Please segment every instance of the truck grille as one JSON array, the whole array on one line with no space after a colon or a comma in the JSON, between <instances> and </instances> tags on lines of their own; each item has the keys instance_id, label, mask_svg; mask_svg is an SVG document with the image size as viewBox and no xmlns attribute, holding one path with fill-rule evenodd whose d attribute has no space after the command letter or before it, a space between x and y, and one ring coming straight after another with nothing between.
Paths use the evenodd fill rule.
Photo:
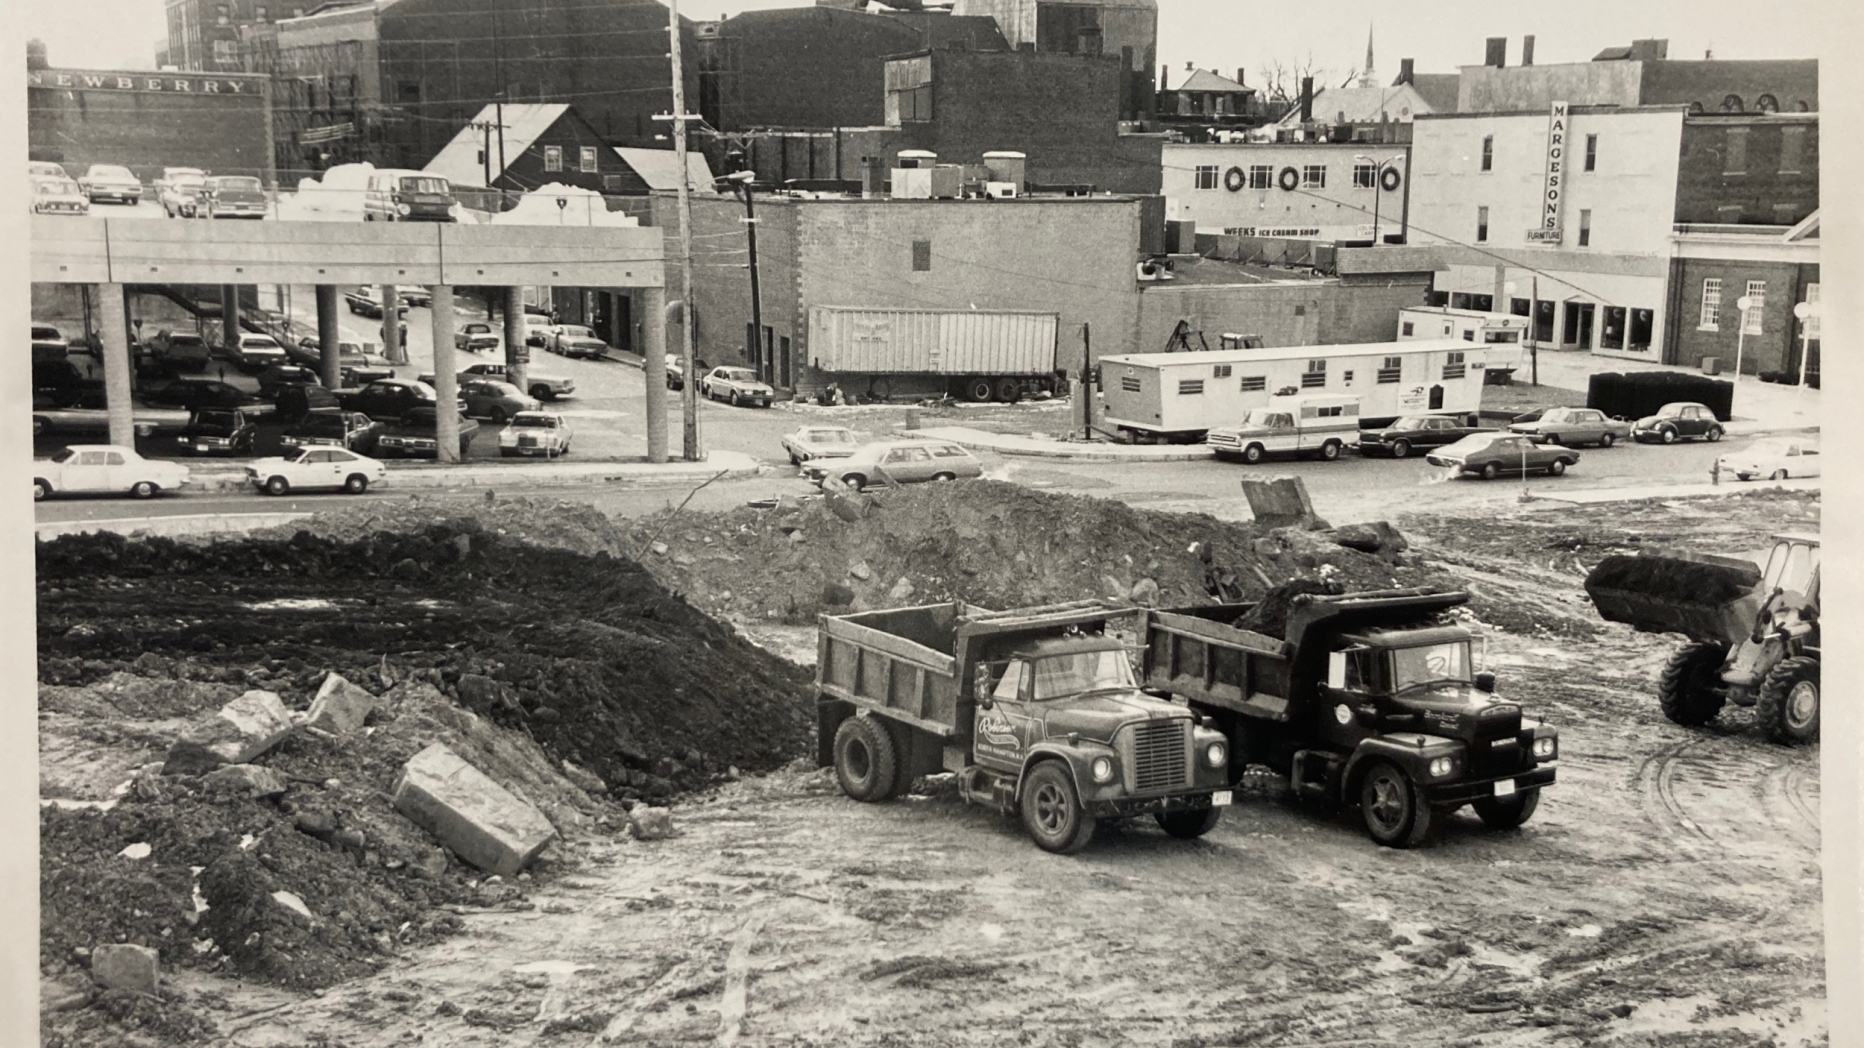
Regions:
<instances>
[{"instance_id":1,"label":"truck grille","mask_svg":"<svg viewBox=\"0 0 1864 1048\"><path fill-rule=\"evenodd\" d=\"M1187 783L1187 758L1186 729L1189 722L1181 718L1147 721L1133 726L1129 730L1130 746L1129 763L1132 787L1135 792L1146 792L1177 788Z\"/></svg>"},{"instance_id":2,"label":"truck grille","mask_svg":"<svg viewBox=\"0 0 1864 1048\"><path fill-rule=\"evenodd\" d=\"M1240 445L1240 440L1234 435L1212 432L1206 434L1206 444L1216 446L1227 446L1234 447Z\"/></svg>"}]
</instances>

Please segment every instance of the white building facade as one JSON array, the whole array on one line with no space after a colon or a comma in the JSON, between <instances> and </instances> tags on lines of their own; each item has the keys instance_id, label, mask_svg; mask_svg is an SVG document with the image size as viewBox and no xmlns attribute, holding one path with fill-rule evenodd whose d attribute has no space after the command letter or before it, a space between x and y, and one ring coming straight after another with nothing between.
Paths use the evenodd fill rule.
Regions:
<instances>
[{"instance_id":1,"label":"white building facade","mask_svg":"<svg viewBox=\"0 0 1864 1048\"><path fill-rule=\"evenodd\" d=\"M1198 231L1243 236L1316 240L1365 246L1373 244L1375 219L1383 242L1402 243L1407 223L1410 167L1406 147L1363 143L1251 143L1217 144L1166 143L1162 149L1163 185L1169 219L1194 222Z\"/></svg>"},{"instance_id":2,"label":"white building facade","mask_svg":"<svg viewBox=\"0 0 1864 1048\"><path fill-rule=\"evenodd\" d=\"M1535 344L1653 362L1661 359L1685 107L1590 108L1555 105L1543 112L1427 115L1415 121L1412 154L1411 243L1436 245L1449 270L1437 274L1434 304L1529 316Z\"/></svg>"}]
</instances>

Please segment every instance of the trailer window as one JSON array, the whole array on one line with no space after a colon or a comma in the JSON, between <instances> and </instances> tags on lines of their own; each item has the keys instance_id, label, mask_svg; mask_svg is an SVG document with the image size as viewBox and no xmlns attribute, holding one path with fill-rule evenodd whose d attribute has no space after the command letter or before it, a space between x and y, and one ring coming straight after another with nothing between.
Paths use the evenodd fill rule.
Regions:
<instances>
[{"instance_id":1,"label":"trailer window","mask_svg":"<svg viewBox=\"0 0 1864 1048\"><path fill-rule=\"evenodd\" d=\"M1266 387L1266 376L1243 376L1240 385L1241 392L1249 392L1264 391Z\"/></svg>"},{"instance_id":2,"label":"trailer window","mask_svg":"<svg viewBox=\"0 0 1864 1048\"><path fill-rule=\"evenodd\" d=\"M1377 383L1382 384L1392 384L1401 381L1402 357L1391 356L1383 358L1382 366L1377 370Z\"/></svg>"},{"instance_id":3,"label":"trailer window","mask_svg":"<svg viewBox=\"0 0 1864 1048\"><path fill-rule=\"evenodd\" d=\"M1301 379L1301 387L1306 388L1324 387L1326 383L1326 369L1327 361L1323 359L1309 360Z\"/></svg>"},{"instance_id":4,"label":"trailer window","mask_svg":"<svg viewBox=\"0 0 1864 1048\"><path fill-rule=\"evenodd\" d=\"M1035 661L1033 697L1036 701L1071 698L1093 691L1108 690L1132 690L1135 686L1131 664L1123 650L1113 649L1048 656Z\"/></svg>"},{"instance_id":5,"label":"trailer window","mask_svg":"<svg viewBox=\"0 0 1864 1048\"><path fill-rule=\"evenodd\" d=\"M1448 354L1443 370L1442 376L1444 380L1464 379L1466 371L1465 353L1461 351L1453 351Z\"/></svg>"},{"instance_id":6,"label":"trailer window","mask_svg":"<svg viewBox=\"0 0 1864 1048\"><path fill-rule=\"evenodd\" d=\"M1204 381L1200 379L1186 379L1179 381L1178 390L1179 395L1201 395L1204 391Z\"/></svg>"},{"instance_id":7,"label":"trailer window","mask_svg":"<svg viewBox=\"0 0 1864 1048\"><path fill-rule=\"evenodd\" d=\"M1391 652L1392 687L1395 692L1410 686L1440 681L1470 681L1469 646L1464 640L1423 646L1396 649Z\"/></svg>"}]
</instances>

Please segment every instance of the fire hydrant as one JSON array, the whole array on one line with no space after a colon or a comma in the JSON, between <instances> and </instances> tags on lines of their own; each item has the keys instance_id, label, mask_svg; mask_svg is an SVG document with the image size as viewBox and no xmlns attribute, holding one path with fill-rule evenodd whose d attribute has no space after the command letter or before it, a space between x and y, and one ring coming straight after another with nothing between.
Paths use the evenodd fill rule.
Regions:
<instances>
[{"instance_id":1,"label":"fire hydrant","mask_svg":"<svg viewBox=\"0 0 1864 1048\"><path fill-rule=\"evenodd\" d=\"M1712 463L1711 470L1711 482L1713 486L1719 486L1721 472L1719 458Z\"/></svg>"}]
</instances>

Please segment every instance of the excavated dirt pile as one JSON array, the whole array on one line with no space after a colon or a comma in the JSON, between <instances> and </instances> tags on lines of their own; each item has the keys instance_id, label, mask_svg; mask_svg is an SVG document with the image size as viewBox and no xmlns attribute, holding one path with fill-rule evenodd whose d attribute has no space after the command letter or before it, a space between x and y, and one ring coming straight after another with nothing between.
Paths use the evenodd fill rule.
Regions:
<instances>
[{"instance_id":1,"label":"excavated dirt pile","mask_svg":"<svg viewBox=\"0 0 1864 1048\"><path fill-rule=\"evenodd\" d=\"M1336 582L1350 590L1447 583L1451 580L1396 550L1373 553L1346 548L1314 534L1218 520L1207 515L1138 510L1116 501L1040 492L1007 483L981 481L947 485L927 484L883 492L866 518L842 520L822 500L708 516L666 513L636 522L633 538L649 570L700 607L753 620L812 621L814 615L954 599L1000 609L1104 595L1166 606L1209 603L1196 543L1211 544L1214 564L1234 574L1251 601L1282 582L1305 575Z\"/></svg>"}]
</instances>

